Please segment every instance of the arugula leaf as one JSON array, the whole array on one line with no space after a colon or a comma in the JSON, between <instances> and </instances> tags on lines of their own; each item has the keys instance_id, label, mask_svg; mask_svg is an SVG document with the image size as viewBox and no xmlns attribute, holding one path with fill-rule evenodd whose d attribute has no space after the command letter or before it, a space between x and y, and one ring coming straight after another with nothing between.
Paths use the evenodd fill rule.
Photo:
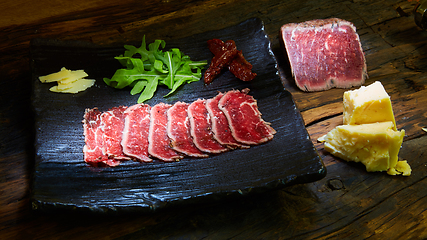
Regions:
<instances>
[{"instance_id":1,"label":"arugula leaf","mask_svg":"<svg viewBox=\"0 0 427 240\"><path fill-rule=\"evenodd\" d=\"M147 84L147 81L136 81L133 83L135 83L130 93L132 94L130 95L135 95L141 93L143 89L144 89Z\"/></svg>"},{"instance_id":2,"label":"arugula leaf","mask_svg":"<svg viewBox=\"0 0 427 240\"><path fill-rule=\"evenodd\" d=\"M166 97L173 93L183 84L201 80L201 71L206 65L208 61L192 61L189 56L185 55L177 48L173 48L167 51L160 50L160 48L164 48L166 44L164 40L156 40L148 45L148 50L145 40L145 35L139 48L131 45L124 45L125 50L124 54L114 58L123 65L124 69L118 69L111 78L104 78L104 82L109 86L120 89L127 87L132 87L131 95L139 94L138 103L141 103L153 97L158 85L166 85L171 91L163 97Z\"/></svg>"},{"instance_id":3,"label":"arugula leaf","mask_svg":"<svg viewBox=\"0 0 427 240\"><path fill-rule=\"evenodd\" d=\"M141 103L152 98L154 94L157 89L159 76L156 76L148 81L146 86L138 99L138 103Z\"/></svg>"},{"instance_id":4,"label":"arugula leaf","mask_svg":"<svg viewBox=\"0 0 427 240\"><path fill-rule=\"evenodd\" d=\"M195 74L192 70L189 63L187 62L182 65L180 73L175 75L175 81L172 87L172 89L169 93L165 95L166 97L176 91L178 87L186 83L189 83L197 81L201 78L201 69L197 67L197 71Z\"/></svg>"}]
</instances>

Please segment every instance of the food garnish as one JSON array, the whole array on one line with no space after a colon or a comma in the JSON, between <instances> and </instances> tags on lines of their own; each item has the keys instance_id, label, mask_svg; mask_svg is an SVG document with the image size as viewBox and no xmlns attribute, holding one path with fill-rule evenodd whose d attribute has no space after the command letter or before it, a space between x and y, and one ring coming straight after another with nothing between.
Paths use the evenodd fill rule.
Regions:
<instances>
[{"instance_id":1,"label":"food garnish","mask_svg":"<svg viewBox=\"0 0 427 240\"><path fill-rule=\"evenodd\" d=\"M204 83L207 84L211 83L216 76L226 67L238 78L244 81L251 81L256 77L256 73L252 73L252 66L244 57L241 50L237 50L234 40L229 40L225 42L219 39L212 39L207 41L209 49L214 55L208 69L206 71L204 77Z\"/></svg>"},{"instance_id":2,"label":"food garnish","mask_svg":"<svg viewBox=\"0 0 427 240\"><path fill-rule=\"evenodd\" d=\"M177 90L183 84L201 80L201 71L208 61L192 61L189 56L185 55L177 48L173 48L167 51L160 50L160 48L164 48L166 44L164 40L156 40L148 45L148 50L147 48L144 35L140 48L130 45L124 45L125 51L123 55L115 57L125 68L117 70L111 79L104 77L104 82L109 86L119 89L129 86L132 87L131 95L141 94L136 102L141 103L152 98L156 90L158 85L166 85L171 91L163 97L168 96Z\"/></svg>"},{"instance_id":3,"label":"food garnish","mask_svg":"<svg viewBox=\"0 0 427 240\"><path fill-rule=\"evenodd\" d=\"M75 93L86 90L88 88L94 85L95 81L94 79L84 79L89 75L83 70L75 70L75 71L67 69L64 67L58 72L43 76L40 76L39 79L42 83L46 83L57 82L58 84L48 89L53 92L64 93Z\"/></svg>"}]
</instances>

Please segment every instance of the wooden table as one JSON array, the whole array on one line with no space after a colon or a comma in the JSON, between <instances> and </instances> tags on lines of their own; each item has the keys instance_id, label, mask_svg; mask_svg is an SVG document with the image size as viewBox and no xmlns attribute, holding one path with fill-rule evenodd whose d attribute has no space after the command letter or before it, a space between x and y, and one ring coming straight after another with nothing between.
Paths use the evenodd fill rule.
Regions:
<instances>
[{"instance_id":1,"label":"wooden table","mask_svg":"<svg viewBox=\"0 0 427 240\"><path fill-rule=\"evenodd\" d=\"M0 239L230 239L357 239L371 237L375 239L422 239L427 237L427 133L421 129L427 126L427 32L415 26L412 11L417 1L393 0L374 1L290 0L251 1L237 0L182 1L78 0L71 1L47 0L30 1L7 0L0 2ZM116 45L140 39L144 33L154 38L168 39L187 36L236 24L253 16L263 20L277 58L285 88L291 92L305 121L306 127L327 168L327 176L322 180L312 183L296 185L280 190L215 204L193 206L137 216L111 216L73 215L60 213L48 215L32 211L29 199L30 179L33 167L33 121L30 104L31 82L29 63L29 40L39 37L82 40L104 45ZM328 17L339 17L354 23L360 36L367 61L369 78L365 85L380 80L391 97L398 128L407 132L398 158L408 160L413 170L411 177L390 176L385 173L368 173L362 164L349 163L329 155L315 139L342 123L342 101L343 89L334 89L322 92L308 93L297 90L279 43L279 29L283 24Z\"/></svg>"}]
</instances>

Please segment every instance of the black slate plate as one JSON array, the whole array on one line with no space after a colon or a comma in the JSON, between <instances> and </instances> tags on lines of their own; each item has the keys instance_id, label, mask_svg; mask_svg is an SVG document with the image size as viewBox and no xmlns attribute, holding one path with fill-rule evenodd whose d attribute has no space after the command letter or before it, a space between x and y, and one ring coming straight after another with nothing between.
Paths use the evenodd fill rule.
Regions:
<instances>
[{"instance_id":1,"label":"black slate plate","mask_svg":"<svg viewBox=\"0 0 427 240\"><path fill-rule=\"evenodd\" d=\"M151 211L168 206L220 199L228 197L258 193L295 184L315 181L325 177L326 170L309 137L300 114L290 93L284 89L277 72L275 59L271 51L269 39L265 34L262 21L258 19L250 19L235 26L182 39L168 41L165 48L178 47L194 60L211 59L212 55L207 47L206 40L214 38L233 39L248 61L253 64L253 69L258 75L256 79L250 82L242 82L227 71L222 74L207 87L201 81L185 85L171 97L162 98L169 91L161 86L153 98L145 103L152 105L161 102L173 103L179 101L191 102L199 98L212 98L219 91L248 88L257 101L264 119L272 124L277 133L272 141L262 145L228 152L202 159L185 158L179 162L167 163L159 161L148 163L126 162L114 168L91 168L84 162L82 150L84 143L82 120L85 109L97 107L102 111L114 106L135 104L139 96L130 96L129 89L119 90L108 87L102 81L102 77L111 77L116 69L121 67L113 57L123 53L123 47L111 48L104 48L81 42L62 42L54 40L40 39L31 42L31 62L33 74L33 105L35 113L35 152L35 169L32 187L32 205L34 209L42 210L63 209L115 213L142 211ZM96 78L96 85L84 92L76 94L60 94L49 92L50 84L41 84L38 80L38 76L58 71L62 66L71 69L83 69L89 74L89 78Z\"/></svg>"}]
</instances>

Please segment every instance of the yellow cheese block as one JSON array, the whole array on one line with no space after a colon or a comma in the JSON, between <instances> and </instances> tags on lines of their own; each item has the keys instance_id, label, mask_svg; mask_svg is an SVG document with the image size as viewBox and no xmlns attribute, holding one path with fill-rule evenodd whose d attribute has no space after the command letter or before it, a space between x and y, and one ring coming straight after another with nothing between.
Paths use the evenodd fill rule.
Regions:
<instances>
[{"instance_id":1,"label":"yellow cheese block","mask_svg":"<svg viewBox=\"0 0 427 240\"><path fill-rule=\"evenodd\" d=\"M405 134L404 130L398 131L394 130L394 124L391 120L387 122L383 122L358 125L344 125L338 126L327 134L324 138L325 143L324 146L328 152L347 161L361 162L365 165L368 172L379 171L385 171L396 168L398 160L398 154Z\"/></svg>"},{"instance_id":2,"label":"yellow cheese block","mask_svg":"<svg viewBox=\"0 0 427 240\"><path fill-rule=\"evenodd\" d=\"M393 129L396 130L396 126L390 98L380 81L377 81L367 87L363 86L356 90L348 91L344 92L343 101L344 110L343 115L343 123L352 125L390 121L394 124Z\"/></svg>"}]
</instances>

